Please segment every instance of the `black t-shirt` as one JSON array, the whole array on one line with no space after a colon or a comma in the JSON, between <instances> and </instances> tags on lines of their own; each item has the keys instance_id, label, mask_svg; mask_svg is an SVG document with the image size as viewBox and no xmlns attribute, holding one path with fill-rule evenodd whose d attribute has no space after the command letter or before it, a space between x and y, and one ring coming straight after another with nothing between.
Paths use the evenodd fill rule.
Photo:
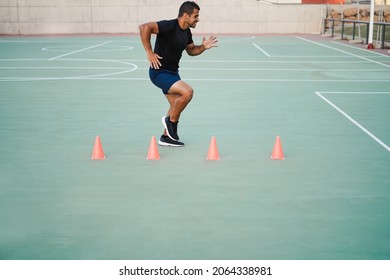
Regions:
<instances>
[{"instance_id":1,"label":"black t-shirt","mask_svg":"<svg viewBox=\"0 0 390 280\"><path fill-rule=\"evenodd\" d=\"M154 52L158 54L163 59L160 59L161 65L162 63L161 69L165 69L176 72L179 67L179 62L181 58L183 50L190 44L193 43L192 34L189 28L185 30L181 29L176 18L172 20L165 20L157 22L159 30L156 40L155 45Z\"/></svg>"}]
</instances>

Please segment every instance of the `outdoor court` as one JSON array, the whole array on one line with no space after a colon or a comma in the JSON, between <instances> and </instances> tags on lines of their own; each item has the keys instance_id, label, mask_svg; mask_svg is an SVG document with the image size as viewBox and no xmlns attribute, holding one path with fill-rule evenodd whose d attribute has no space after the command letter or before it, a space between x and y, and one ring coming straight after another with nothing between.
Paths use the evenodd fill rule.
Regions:
<instances>
[{"instance_id":1,"label":"outdoor court","mask_svg":"<svg viewBox=\"0 0 390 280\"><path fill-rule=\"evenodd\" d=\"M149 80L146 56L138 36L66 37L0 37L0 259L136 259L140 260L287 259L390 259L390 56L316 35L282 36L219 36L219 46L195 58L183 53L180 74L195 90L194 97L180 119L179 134L185 148L159 147L160 160L146 160L151 137L159 138L163 130L161 119L169 108L166 98ZM106 160L91 161L94 138L100 135ZM216 137L221 161L207 161L206 157L212 135ZM281 138L285 160L270 160L276 136ZM202 42L198 35L195 44Z\"/></svg>"}]
</instances>

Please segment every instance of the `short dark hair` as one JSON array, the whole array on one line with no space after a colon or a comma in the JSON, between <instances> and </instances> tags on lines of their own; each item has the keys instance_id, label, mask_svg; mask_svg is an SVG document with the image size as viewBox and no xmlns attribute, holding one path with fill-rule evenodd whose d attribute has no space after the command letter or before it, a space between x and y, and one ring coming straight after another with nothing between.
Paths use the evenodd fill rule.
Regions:
<instances>
[{"instance_id":1,"label":"short dark hair","mask_svg":"<svg viewBox=\"0 0 390 280\"><path fill-rule=\"evenodd\" d=\"M191 15L193 13L194 9L199 10L200 10L200 8L198 4L193 1L186 1L181 5L179 9L179 13L178 15L179 17L183 16L184 13L188 13L186 14Z\"/></svg>"}]
</instances>

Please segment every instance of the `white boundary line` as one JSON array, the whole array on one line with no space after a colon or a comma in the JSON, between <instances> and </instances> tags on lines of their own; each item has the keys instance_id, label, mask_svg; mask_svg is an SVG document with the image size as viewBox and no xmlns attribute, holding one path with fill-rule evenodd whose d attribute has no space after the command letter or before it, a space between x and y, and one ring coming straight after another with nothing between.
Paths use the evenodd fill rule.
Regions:
<instances>
[{"instance_id":1,"label":"white boundary line","mask_svg":"<svg viewBox=\"0 0 390 280\"><path fill-rule=\"evenodd\" d=\"M288 61L284 60L272 60L274 61L266 60L230 60L232 61L224 60L188 60L184 59L180 62L195 63L272 63L270 64L279 63L287 64L294 63L300 63L304 62L308 64L316 63L314 64L322 63L326 64L327 63L334 64L332 63L341 64L349 63L354 64L371 63L371 61L341 60L314 60L316 61L311 60L307 61L297 60L292 60ZM130 61L147 61L145 60L141 60L134 59ZM316 57L319 58L330 58L328 57ZM293 56L285 56L290 58ZM301 57L293 57L296 58L303 58ZM347 57L350 58L350 56ZM276 56L271 56L274 57Z\"/></svg>"},{"instance_id":2,"label":"white boundary line","mask_svg":"<svg viewBox=\"0 0 390 280\"><path fill-rule=\"evenodd\" d=\"M31 67L27 66L21 66L15 67L9 66L4 67L0 66L0 69L43 69L61 69L59 70L65 69L63 70L72 69L77 69L90 70L109 69L129 69L126 67L45 67L35 66Z\"/></svg>"},{"instance_id":3,"label":"white boundary line","mask_svg":"<svg viewBox=\"0 0 390 280\"><path fill-rule=\"evenodd\" d=\"M327 71L327 69L301 68L303 69L295 68L274 68L276 69L270 68L221 68L215 67L211 68L205 67L207 68L201 67L180 67L180 70L195 71L203 70L212 71L268 71L266 72L273 71L277 71L308 72ZM85 66L81 67L75 66L65 66L61 67L51 66L0 66L0 69L129 69L125 67L101 67ZM332 69L332 71L337 72L366 72L368 69L346 68L338 68L336 69ZM384 70L376 69L371 69L370 72L381 72ZM143 70L148 70L150 67L139 67L136 69ZM118 63L122 63L124 62L118 61L112 61ZM61 61L70 61L68 60L58 60Z\"/></svg>"},{"instance_id":4,"label":"white boundary line","mask_svg":"<svg viewBox=\"0 0 390 280\"><path fill-rule=\"evenodd\" d=\"M289 61L283 60L272 60L274 61L266 60L212 60L203 60L199 59L195 60L190 60L182 59L181 62L186 63L190 63L194 64L199 63L250 63L269 63L273 64L280 63L287 64L298 63L302 63L303 61L301 60L293 60ZM304 61L307 64L311 64L315 63L316 64L320 63L323 64L329 63L330 64L360 64L371 63L371 61L367 61L345 60L332 60L326 59L328 60L318 60L314 61L312 60L308 61ZM144 60L135 59L130 61L143 61L147 62ZM351 56L344 56L341 58L351 58ZM316 57L319 58L323 58L325 59L330 57ZM294 56L292 56L285 56L290 58ZM304 58L302 57L293 57L296 58ZM276 56L272 56L273 58Z\"/></svg>"},{"instance_id":5,"label":"white boundary line","mask_svg":"<svg viewBox=\"0 0 390 280\"><path fill-rule=\"evenodd\" d=\"M251 37L235 38L221 38L221 40L219 36L218 40L219 38L218 42L231 42L238 41L247 40L251 40L255 39L255 36L249 36ZM203 36L194 36L195 38L197 37L201 38Z\"/></svg>"},{"instance_id":6,"label":"white boundary line","mask_svg":"<svg viewBox=\"0 0 390 280\"><path fill-rule=\"evenodd\" d=\"M380 94L378 95L385 94L390 94L390 92L340 92L334 91L330 92L322 91L319 93L332 94L345 94L349 95L347 94L356 95L373 95Z\"/></svg>"},{"instance_id":7,"label":"white boundary line","mask_svg":"<svg viewBox=\"0 0 390 280\"><path fill-rule=\"evenodd\" d=\"M9 68L22 69L20 68L33 69L89 69L93 70L97 69L112 70L123 70L123 71L107 73L82 76L58 77L0 77L0 82L15 82L36 81L59 80L78 80L97 79L101 79L110 76L122 74L132 72L138 69L138 65L129 62L117 60L95 59L77 59L66 58L55 61L58 62L81 61L106 62L110 62L122 64L127 65L133 68L123 67L38 67L0 67L5 69ZM48 61L45 59L26 59L32 61ZM20 61L19 59L15 59L15 61Z\"/></svg>"},{"instance_id":8,"label":"white boundary line","mask_svg":"<svg viewBox=\"0 0 390 280\"><path fill-rule=\"evenodd\" d=\"M143 59L125 60L86 59L78 58L62 58L55 61L58 62L81 61L106 62L123 64L127 66L131 66L131 69L126 70L126 67L120 67L112 66L102 67L96 66L84 67L48 66L0 66L0 69L113 69L124 70L123 72L109 73L95 75L67 77L0 77L0 82L15 82L34 81L57 80L85 80L90 79L113 80L139 80L148 80L147 78L115 77L107 77L115 74L126 73L127 71L132 72L138 69L140 70L149 69L144 67L139 68L139 67L130 61L134 62L136 61L147 62ZM189 81L231 82L310 82L321 82L326 83L333 82L352 82L356 83L379 82L390 83L390 79L345 79L341 80L299 79L278 79L256 78L246 78L242 79L232 78L228 79L222 78L190 78ZM209 70L228 71L246 70L249 71L281 71L285 70L292 71L316 71L316 69L269 69L252 67L240 68L220 68L216 67L212 68L203 68L183 67L180 69L187 71L203 69ZM13 59L0 59L0 61L48 61L47 59L39 58L26 58L20 59L17 58ZM347 71L359 71L365 69L358 69L344 69ZM249 60L237 60L236 62L254 62ZM226 60L214 60L217 62L229 62ZM363 61L361 62L370 63L367 61ZM265 63L269 61L261 61ZM209 61L201 61L204 62L211 62ZM375 71L380 71L376 69Z\"/></svg>"},{"instance_id":9,"label":"white boundary line","mask_svg":"<svg viewBox=\"0 0 390 280\"><path fill-rule=\"evenodd\" d=\"M350 121L354 124L364 132L368 135L374 140L388 151L390 152L390 147L386 145L386 144L373 134L364 127L350 116L333 103L326 98L319 92L316 92L314 93L326 102Z\"/></svg>"},{"instance_id":10,"label":"white boundary line","mask_svg":"<svg viewBox=\"0 0 390 280\"><path fill-rule=\"evenodd\" d=\"M296 60L292 61L280 60L271 61L267 60L204 60L200 59L192 60L182 59L181 62L186 63L196 64L207 63L244 63L248 64L263 63L268 63L275 64L280 63L287 64L302 63L302 60ZM320 60L322 61L316 60L318 61L305 61L306 64L316 64L320 63L325 64L329 63L330 64L347 64L345 63L352 64L371 63L371 61L360 61L340 60L334 61L336 60ZM36 58L0 58L0 61L29 61L44 60L48 59ZM143 62L147 63L148 61L145 59L112 59L109 61L116 62ZM62 59L67 61L67 58Z\"/></svg>"},{"instance_id":11,"label":"white boundary line","mask_svg":"<svg viewBox=\"0 0 390 280\"><path fill-rule=\"evenodd\" d=\"M370 50L366 49L364 49L354 46L352 46L338 42L334 41L332 41L333 44L337 44L343 46L344 46L355 49L363 51L368 53L370 54L374 53ZM376 51L376 56L371 55L366 57L377 57L378 55L381 56L388 58L390 56L377 52Z\"/></svg>"},{"instance_id":12,"label":"white boundary line","mask_svg":"<svg viewBox=\"0 0 390 280\"><path fill-rule=\"evenodd\" d=\"M268 57L271 57L268 53L259 46L257 44L253 43L251 44L256 47L258 49L264 54Z\"/></svg>"},{"instance_id":13,"label":"white boundary line","mask_svg":"<svg viewBox=\"0 0 390 280\"><path fill-rule=\"evenodd\" d=\"M214 68L192 67L180 67L180 70L195 71L201 70L218 71L268 71L266 72L276 71L281 72L279 71L304 72L324 72L328 71L337 72L367 72L367 69L348 68L346 69L310 69L306 68L302 69L294 68L277 68L273 69L269 68L218 68L214 67ZM383 72L383 70L377 69L371 69L370 72ZM144 70L150 69L147 67L141 67L137 69Z\"/></svg>"},{"instance_id":14,"label":"white boundary line","mask_svg":"<svg viewBox=\"0 0 390 280\"><path fill-rule=\"evenodd\" d=\"M69 48L74 48L72 49L79 48L82 46L68 45L61 45L63 46L54 47L56 46L50 47L42 47L41 49L42 51L51 52L68 52L70 51ZM111 45L109 50L108 48L102 50L98 50L96 51L103 52L107 52L124 51L133 50L134 48L133 46L115 45Z\"/></svg>"},{"instance_id":15,"label":"white boundary line","mask_svg":"<svg viewBox=\"0 0 390 280\"><path fill-rule=\"evenodd\" d=\"M367 83L371 82L378 83L376 82L390 83L390 80L379 80L364 80L360 79L352 80L321 80L299 79L263 79L249 78L245 79L211 78L188 78L184 81L197 81L220 82L290 82L295 83L308 82L335 83L343 83L347 82L360 83ZM116 77L107 78L101 75L94 76L87 76L65 77L53 77L55 78L47 77L0 77L0 82L10 82L14 81L18 82L29 81L57 80L89 80L93 79L102 80L119 80L138 81L149 80L149 78L134 78L126 77L122 78ZM117 75L122 73L131 72L137 69L132 69L130 70L121 72L104 74L105 76L110 75Z\"/></svg>"},{"instance_id":16,"label":"white boundary line","mask_svg":"<svg viewBox=\"0 0 390 280\"><path fill-rule=\"evenodd\" d=\"M356 55L349 52L345 51L329 46L313 41L297 36L296 37L296 38L309 42L313 44L317 45L334 50L350 55L367 61L384 66L388 68L390 68L390 65L385 64L380 62L375 61L362 56Z\"/></svg>"},{"instance_id":17,"label":"white boundary line","mask_svg":"<svg viewBox=\"0 0 390 280\"><path fill-rule=\"evenodd\" d=\"M106 44L111 43L111 41L108 41L95 45L88 47L78 50L71 52L58 56L51 58L48 60L53 60L66 56L76 53L84 51L90 49L98 47Z\"/></svg>"}]
</instances>

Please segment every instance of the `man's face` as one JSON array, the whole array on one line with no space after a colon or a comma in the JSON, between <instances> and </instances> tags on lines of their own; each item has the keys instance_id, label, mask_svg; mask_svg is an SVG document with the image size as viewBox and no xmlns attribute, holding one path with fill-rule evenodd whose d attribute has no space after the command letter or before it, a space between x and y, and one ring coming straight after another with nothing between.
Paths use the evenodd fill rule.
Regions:
<instances>
[{"instance_id":1,"label":"man's face","mask_svg":"<svg viewBox=\"0 0 390 280\"><path fill-rule=\"evenodd\" d=\"M194 10L192 14L187 16L187 23L191 28L195 28L197 23L199 20L199 10L195 9Z\"/></svg>"}]
</instances>

